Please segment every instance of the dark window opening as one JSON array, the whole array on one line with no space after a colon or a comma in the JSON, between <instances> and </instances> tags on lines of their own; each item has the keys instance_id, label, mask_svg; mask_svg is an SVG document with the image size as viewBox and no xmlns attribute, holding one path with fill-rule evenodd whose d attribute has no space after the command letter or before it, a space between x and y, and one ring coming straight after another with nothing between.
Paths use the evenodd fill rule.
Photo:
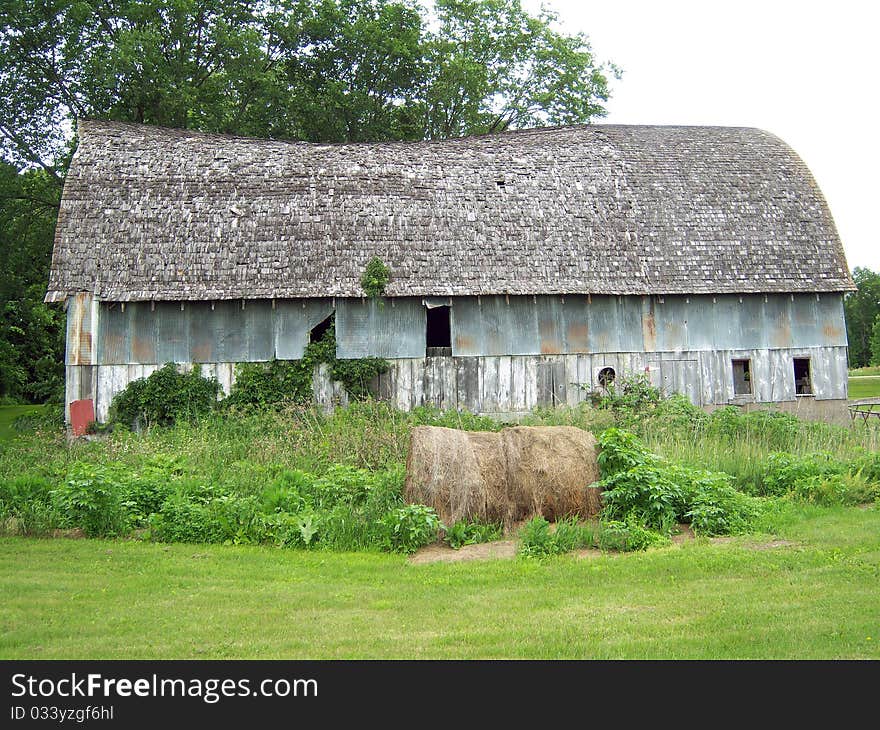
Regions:
<instances>
[{"instance_id":1,"label":"dark window opening","mask_svg":"<svg viewBox=\"0 0 880 730\"><path fill-rule=\"evenodd\" d=\"M810 358L794 358L793 363L795 383L795 389L796 395L812 395L811 377L810 368Z\"/></svg>"},{"instance_id":2,"label":"dark window opening","mask_svg":"<svg viewBox=\"0 0 880 730\"><path fill-rule=\"evenodd\" d=\"M426 309L426 340L427 356L451 356L451 343L450 306L441 306Z\"/></svg>"},{"instance_id":3,"label":"dark window opening","mask_svg":"<svg viewBox=\"0 0 880 730\"><path fill-rule=\"evenodd\" d=\"M607 388L614 383L616 376L614 368L610 367L604 367L599 372L597 378L599 386L603 388Z\"/></svg>"},{"instance_id":4,"label":"dark window opening","mask_svg":"<svg viewBox=\"0 0 880 730\"><path fill-rule=\"evenodd\" d=\"M752 390L750 367L750 359L732 359L734 391L734 395L752 395Z\"/></svg>"},{"instance_id":5,"label":"dark window opening","mask_svg":"<svg viewBox=\"0 0 880 730\"><path fill-rule=\"evenodd\" d=\"M330 315L309 331L309 343L319 342L333 323L333 315Z\"/></svg>"}]
</instances>

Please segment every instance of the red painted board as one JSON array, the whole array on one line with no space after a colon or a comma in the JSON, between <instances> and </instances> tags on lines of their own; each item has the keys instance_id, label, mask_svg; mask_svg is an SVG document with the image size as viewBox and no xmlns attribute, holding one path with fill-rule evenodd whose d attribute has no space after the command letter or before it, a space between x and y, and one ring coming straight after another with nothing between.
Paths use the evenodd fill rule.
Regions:
<instances>
[{"instance_id":1,"label":"red painted board","mask_svg":"<svg viewBox=\"0 0 880 730\"><path fill-rule=\"evenodd\" d=\"M75 400L70 403L70 419L73 435L78 436L84 435L87 431L89 424L95 421L94 403L92 399Z\"/></svg>"}]
</instances>

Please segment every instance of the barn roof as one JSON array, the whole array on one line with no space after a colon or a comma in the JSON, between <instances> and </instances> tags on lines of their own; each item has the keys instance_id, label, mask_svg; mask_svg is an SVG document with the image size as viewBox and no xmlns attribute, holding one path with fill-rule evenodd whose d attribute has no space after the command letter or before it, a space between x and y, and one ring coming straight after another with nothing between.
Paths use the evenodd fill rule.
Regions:
<instances>
[{"instance_id":1,"label":"barn roof","mask_svg":"<svg viewBox=\"0 0 880 730\"><path fill-rule=\"evenodd\" d=\"M736 293L845 291L853 288L842 246L824 198L802 160L776 136L753 128L588 125L537 129L429 142L326 144L249 139L120 123L81 121L78 147L66 179L57 228L47 300L58 300L81 290L115 301L335 296L363 296L360 277L369 259L378 255L392 270L387 295Z\"/></svg>"}]
</instances>

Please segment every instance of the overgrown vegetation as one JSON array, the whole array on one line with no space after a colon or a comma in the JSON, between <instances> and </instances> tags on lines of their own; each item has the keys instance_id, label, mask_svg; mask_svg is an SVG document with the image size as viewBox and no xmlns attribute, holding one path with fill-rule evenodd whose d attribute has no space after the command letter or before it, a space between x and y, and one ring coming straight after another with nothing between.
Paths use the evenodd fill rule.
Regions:
<instances>
[{"instance_id":1,"label":"overgrown vegetation","mask_svg":"<svg viewBox=\"0 0 880 730\"><path fill-rule=\"evenodd\" d=\"M147 377L134 380L112 399L109 420L127 425L137 429L158 425L168 426L179 420L195 420L216 408L220 387L216 380L202 377L198 365L188 372L179 372L173 363L168 363Z\"/></svg>"},{"instance_id":2,"label":"overgrown vegetation","mask_svg":"<svg viewBox=\"0 0 880 730\"><path fill-rule=\"evenodd\" d=\"M374 256L367 264L361 277L360 284L366 295L372 299L377 299L383 296L390 278L390 268L378 257Z\"/></svg>"},{"instance_id":3,"label":"overgrown vegetation","mask_svg":"<svg viewBox=\"0 0 880 730\"><path fill-rule=\"evenodd\" d=\"M235 383L228 397L220 400L220 387L216 380L202 377L197 366L189 372L180 372L173 363L169 363L147 377L135 380L113 398L109 415L110 423L121 424L138 430L156 425L168 426L179 420L193 421L216 410L250 410L311 402L313 398L312 382L316 366L327 365L331 379L341 382L351 400L363 400L370 396L370 380L389 369L388 361L378 358L340 360L336 358L335 330L332 322L320 339L307 345L302 359L291 361L273 360L266 363L242 363L237 366Z\"/></svg>"},{"instance_id":4,"label":"overgrown vegetation","mask_svg":"<svg viewBox=\"0 0 880 730\"><path fill-rule=\"evenodd\" d=\"M426 407L403 413L388 404L367 399L326 413L308 404L268 396L184 418L166 426L155 416L140 434L117 428L96 440L67 442L57 422L34 420L12 440L0 445L0 523L6 533L45 534L58 530L79 530L88 535L132 535L143 540L273 545L304 550L410 551L441 538L456 548L499 537L500 526L461 523L445 526L423 505L404 505L402 487L410 430L418 424L476 430L496 430L505 425L490 418ZM596 433L600 442L605 508L596 523L561 520L554 526L533 519L518 537L522 556L554 555L581 548L626 551L667 544L679 525L688 523L697 535L735 535L771 530L784 505L812 505L821 510L876 501L880 479L877 430L857 425L850 428L801 421L787 414L722 408L709 415L680 397L662 397L643 382L630 389L624 379L596 405L537 411L523 421L530 425L570 424Z\"/></svg>"}]
</instances>

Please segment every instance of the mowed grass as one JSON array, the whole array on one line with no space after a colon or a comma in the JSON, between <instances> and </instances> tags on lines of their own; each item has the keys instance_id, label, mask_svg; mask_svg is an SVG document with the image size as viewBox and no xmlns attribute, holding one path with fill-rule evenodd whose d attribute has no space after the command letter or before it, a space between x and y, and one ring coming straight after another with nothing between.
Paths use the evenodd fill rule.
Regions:
<instances>
[{"instance_id":1,"label":"mowed grass","mask_svg":"<svg viewBox=\"0 0 880 730\"><path fill-rule=\"evenodd\" d=\"M130 541L0 538L0 659L142 659L225 658L342 659L392 658L681 659L880 659L880 509L789 507L776 519L774 534L796 544L770 548L755 536L718 543L702 540L643 553L586 558L566 556L538 562L524 559L412 565L402 556L298 551L246 546L164 545Z\"/></svg>"},{"instance_id":2,"label":"mowed grass","mask_svg":"<svg viewBox=\"0 0 880 730\"><path fill-rule=\"evenodd\" d=\"M0 442L11 439L16 433L12 426L13 421L18 417L24 415L35 415L45 410L47 406L39 405L13 405L11 406L0 406Z\"/></svg>"},{"instance_id":3,"label":"mowed grass","mask_svg":"<svg viewBox=\"0 0 880 730\"><path fill-rule=\"evenodd\" d=\"M848 389L849 399L853 400L865 398L880 397L880 375L875 376L862 376L850 377L848 380Z\"/></svg>"}]
</instances>

